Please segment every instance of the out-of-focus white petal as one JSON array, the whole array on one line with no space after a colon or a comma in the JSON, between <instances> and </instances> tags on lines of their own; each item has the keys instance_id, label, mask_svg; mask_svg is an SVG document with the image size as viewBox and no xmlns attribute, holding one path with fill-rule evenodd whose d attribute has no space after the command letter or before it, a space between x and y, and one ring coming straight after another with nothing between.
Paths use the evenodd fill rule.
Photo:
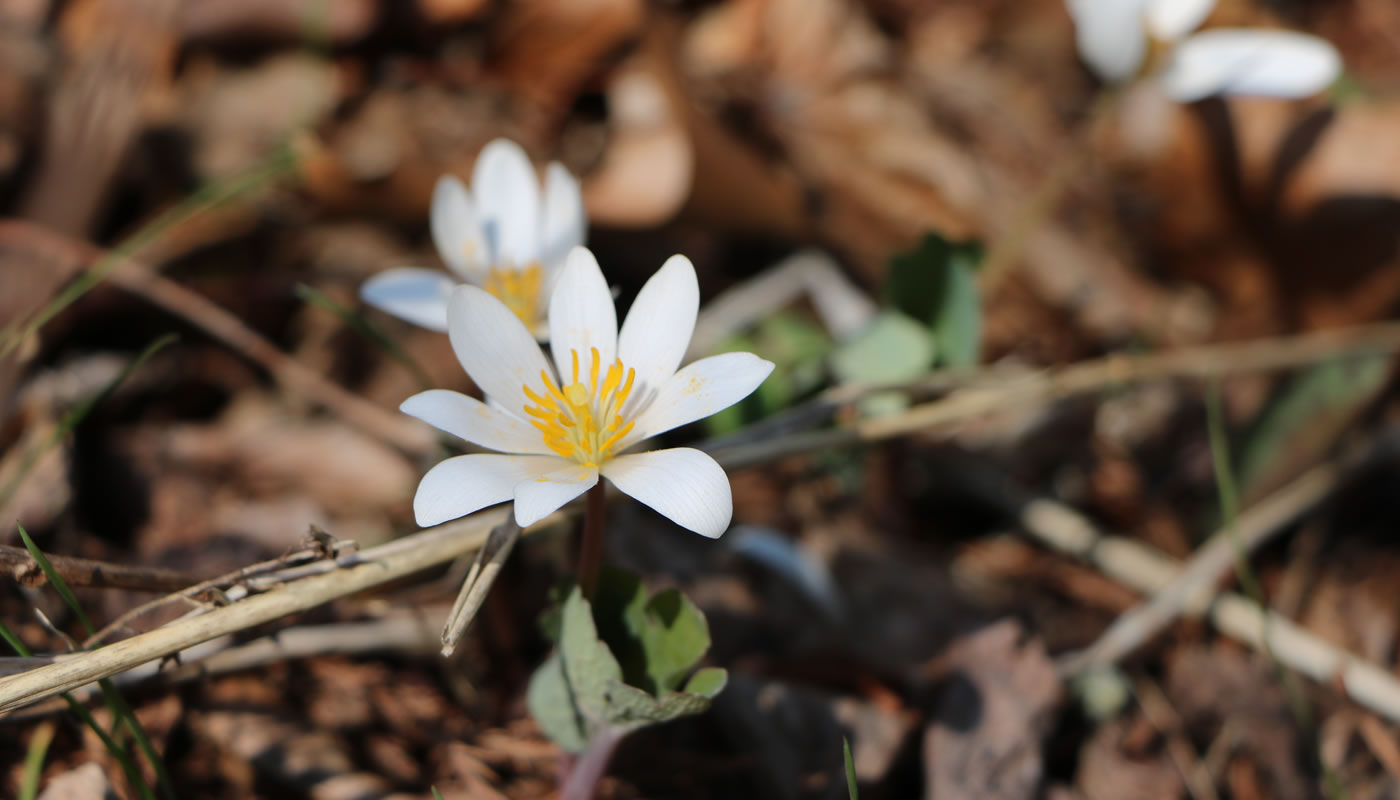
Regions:
<instances>
[{"instance_id":1,"label":"out-of-focus white petal","mask_svg":"<svg viewBox=\"0 0 1400 800\"><path fill-rule=\"evenodd\" d=\"M618 337L618 355L626 366L636 370L635 386L624 413L628 415L645 408L668 378L675 374L693 333L699 305L699 289L694 267L686 256L674 255L643 286L627 315Z\"/></svg>"},{"instance_id":2,"label":"out-of-focus white petal","mask_svg":"<svg viewBox=\"0 0 1400 800\"><path fill-rule=\"evenodd\" d=\"M709 538L717 538L728 528L732 515L732 496L728 478L723 469L707 454L691 448L676 448L620 456L603 465L603 474L622 491L686 528Z\"/></svg>"},{"instance_id":3,"label":"out-of-focus white petal","mask_svg":"<svg viewBox=\"0 0 1400 800\"><path fill-rule=\"evenodd\" d=\"M542 239L540 259L547 269L560 263L573 248L584 243L586 228L586 215L579 181L561 164L552 161L546 168L543 206Z\"/></svg>"},{"instance_id":4,"label":"out-of-focus white petal","mask_svg":"<svg viewBox=\"0 0 1400 800\"><path fill-rule=\"evenodd\" d=\"M587 376L591 363L591 350L596 347L600 355L600 367L603 375L616 358L618 333L615 308L610 290L593 254L586 248L579 246L570 251L551 295L548 314L549 336L553 356L561 381L569 382L573 368L572 351L578 351L580 377Z\"/></svg>"},{"instance_id":5,"label":"out-of-focus white petal","mask_svg":"<svg viewBox=\"0 0 1400 800\"><path fill-rule=\"evenodd\" d=\"M486 145L479 155L473 169L472 190L484 233L495 256L492 266L510 265L520 269L539 258L540 231L540 192L539 179L527 154L519 145L507 139L495 139Z\"/></svg>"},{"instance_id":6,"label":"out-of-focus white petal","mask_svg":"<svg viewBox=\"0 0 1400 800\"><path fill-rule=\"evenodd\" d=\"M1183 38L1201 25L1209 16L1217 4L1217 0L1149 0L1145 10L1145 18L1147 29L1151 35L1162 41L1173 42Z\"/></svg>"},{"instance_id":7,"label":"out-of-focus white petal","mask_svg":"<svg viewBox=\"0 0 1400 800\"><path fill-rule=\"evenodd\" d=\"M450 277L441 271L418 268L396 268L376 274L362 284L359 295L367 304L419 326L438 331L447 331L447 300L455 284Z\"/></svg>"},{"instance_id":8,"label":"out-of-focus white petal","mask_svg":"<svg viewBox=\"0 0 1400 800\"><path fill-rule=\"evenodd\" d=\"M447 390L428 390L409 397L400 405L400 410L433 426L473 444L504 453L545 455L551 453L538 430L524 420L463 394Z\"/></svg>"},{"instance_id":9,"label":"out-of-focus white petal","mask_svg":"<svg viewBox=\"0 0 1400 800\"><path fill-rule=\"evenodd\" d=\"M486 291L472 285L461 285L454 290L448 302L448 333L453 349L465 371L489 398L512 413L531 405L522 388L527 384L540 389L540 371L550 374L551 370L534 337L515 314L498 299Z\"/></svg>"},{"instance_id":10,"label":"out-of-focus white petal","mask_svg":"<svg viewBox=\"0 0 1400 800\"><path fill-rule=\"evenodd\" d=\"M1341 73L1341 58L1336 49L1327 41L1305 34L1278 30L1212 29L1187 38L1175 48L1159 79L1164 92L1177 102L1193 102L1215 94L1250 95L1289 98L1306 97L1327 88Z\"/></svg>"},{"instance_id":11,"label":"out-of-focus white petal","mask_svg":"<svg viewBox=\"0 0 1400 800\"><path fill-rule=\"evenodd\" d=\"M514 485L514 511L517 524L526 527L538 521L597 484L599 473L597 468L566 462L562 459L554 458L551 472L527 478Z\"/></svg>"},{"instance_id":12,"label":"out-of-focus white petal","mask_svg":"<svg viewBox=\"0 0 1400 800\"><path fill-rule=\"evenodd\" d=\"M657 396L636 421L633 431L623 442L623 447L718 412L738 402L755 390L774 369L774 364L750 353L736 352L722 354L699 360L683 368L663 384Z\"/></svg>"},{"instance_id":13,"label":"out-of-focus white petal","mask_svg":"<svg viewBox=\"0 0 1400 800\"><path fill-rule=\"evenodd\" d=\"M557 467L559 461L556 457L473 454L446 459L432 468L421 480L414 499L415 518L420 527L428 527L469 514L485 507L511 499L515 486L533 476L543 474Z\"/></svg>"},{"instance_id":14,"label":"out-of-focus white petal","mask_svg":"<svg viewBox=\"0 0 1400 800\"><path fill-rule=\"evenodd\" d=\"M435 185L430 208L430 231L439 255L447 266L464 280L480 283L494 258L484 236L478 214L469 192L458 178L448 175L440 177Z\"/></svg>"},{"instance_id":15,"label":"out-of-focus white petal","mask_svg":"<svg viewBox=\"0 0 1400 800\"><path fill-rule=\"evenodd\" d=\"M1075 24L1077 48L1081 58L1101 80L1112 83L1123 82L1135 76L1146 56L1147 40L1144 22L1145 0L1067 0L1067 8Z\"/></svg>"}]
</instances>

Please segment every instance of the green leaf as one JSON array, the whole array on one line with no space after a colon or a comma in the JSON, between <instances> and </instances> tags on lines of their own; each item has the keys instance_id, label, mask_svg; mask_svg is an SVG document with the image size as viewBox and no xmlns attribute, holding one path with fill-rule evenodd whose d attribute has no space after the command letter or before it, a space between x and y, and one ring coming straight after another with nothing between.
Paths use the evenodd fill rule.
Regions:
<instances>
[{"instance_id":1,"label":"green leaf","mask_svg":"<svg viewBox=\"0 0 1400 800\"><path fill-rule=\"evenodd\" d=\"M608 689L612 681L622 681L622 671L617 661L607 647L598 637L590 606L576 586L570 593L564 605L559 649L567 682L572 692L575 706L587 721L595 724L607 720Z\"/></svg>"},{"instance_id":2,"label":"green leaf","mask_svg":"<svg viewBox=\"0 0 1400 800\"><path fill-rule=\"evenodd\" d=\"M859 800L859 796L858 783L852 754L848 738L843 737L843 744L844 766L848 791L849 800Z\"/></svg>"},{"instance_id":3,"label":"green leaf","mask_svg":"<svg viewBox=\"0 0 1400 800\"><path fill-rule=\"evenodd\" d=\"M534 673L526 696L533 715L549 737L569 752L583 752L591 739L602 731L624 732L704 711L726 683L728 673L714 667L697 671L681 693L673 690L694 667L709 646L708 628L702 613L681 592L667 589L648 599L640 578L623 570L604 569L600 574L592 607L577 588L571 588L558 615L558 650Z\"/></svg>"},{"instance_id":4,"label":"green leaf","mask_svg":"<svg viewBox=\"0 0 1400 800\"><path fill-rule=\"evenodd\" d=\"M443 796L434 784L431 788L431 792L433 796L434 800L444 800Z\"/></svg>"},{"instance_id":5,"label":"green leaf","mask_svg":"<svg viewBox=\"0 0 1400 800\"><path fill-rule=\"evenodd\" d=\"M894 307L929 326L937 342L941 363L952 366L964 366L976 363L980 345L981 325L980 295L976 283L976 271L984 256L984 250L978 242L953 242L935 234L928 234L913 250L896 255L890 262L884 289L886 300Z\"/></svg>"},{"instance_id":6,"label":"green leaf","mask_svg":"<svg viewBox=\"0 0 1400 800\"><path fill-rule=\"evenodd\" d=\"M677 688L682 680L695 666L709 648L710 637L705 617L692 602L676 589L668 589L653 596L646 606L645 623L641 631L643 646L646 652L647 671L651 687L644 687L657 694Z\"/></svg>"},{"instance_id":7,"label":"green leaf","mask_svg":"<svg viewBox=\"0 0 1400 800\"><path fill-rule=\"evenodd\" d=\"M979 290L973 268L966 263L960 261L952 264L948 271L940 309L933 325L934 334L939 346L940 363L952 367L962 367L973 366L978 362L981 332L981 302Z\"/></svg>"},{"instance_id":8,"label":"green leaf","mask_svg":"<svg viewBox=\"0 0 1400 800\"><path fill-rule=\"evenodd\" d=\"M588 727L575 708L574 697L564 672L562 660L556 650L536 671L532 677L527 692L527 702L532 715L545 734L563 749L572 753L582 753L587 746L589 735Z\"/></svg>"},{"instance_id":9,"label":"green leaf","mask_svg":"<svg viewBox=\"0 0 1400 800\"><path fill-rule=\"evenodd\" d=\"M686 693L701 696L712 700L727 686L727 670L717 667L708 667L697 670L682 690Z\"/></svg>"},{"instance_id":10,"label":"green leaf","mask_svg":"<svg viewBox=\"0 0 1400 800\"><path fill-rule=\"evenodd\" d=\"M831 368L842 382L875 385L897 383L909 380L924 373L932 366L935 356L935 344L927 329L918 322L901 312L886 310L876 316L868 326L850 340L840 345L831 355Z\"/></svg>"},{"instance_id":11,"label":"green leaf","mask_svg":"<svg viewBox=\"0 0 1400 800\"><path fill-rule=\"evenodd\" d=\"M621 665L625 682L656 695L675 689L708 649L710 642L708 628L702 613L681 593L674 589L663 590L648 600L641 578L625 570L606 568L601 571L593 605L595 622L602 638Z\"/></svg>"},{"instance_id":12,"label":"green leaf","mask_svg":"<svg viewBox=\"0 0 1400 800\"><path fill-rule=\"evenodd\" d=\"M803 314L783 311L774 314L760 323L751 333L731 338L720 348L720 352L751 352L775 363L775 369L756 391L742 401L706 418L705 423L709 435L718 436L733 432L746 424L789 407L800 398L818 389L825 379L825 362L833 344L827 332Z\"/></svg>"}]
</instances>

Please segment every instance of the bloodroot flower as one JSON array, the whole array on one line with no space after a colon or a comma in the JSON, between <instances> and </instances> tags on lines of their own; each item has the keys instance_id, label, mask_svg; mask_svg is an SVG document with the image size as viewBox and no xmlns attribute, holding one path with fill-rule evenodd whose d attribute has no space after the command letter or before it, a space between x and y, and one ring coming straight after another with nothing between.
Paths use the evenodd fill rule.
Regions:
<instances>
[{"instance_id":1,"label":"bloodroot flower","mask_svg":"<svg viewBox=\"0 0 1400 800\"><path fill-rule=\"evenodd\" d=\"M699 449L679 448L623 454L636 443L730 407L757 389L775 365L750 353L728 353L702 359L677 370L694 330L699 301L697 277L688 258L673 255L643 287L619 333L612 296L591 251L578 246L569 253L550 298L547 323L554 363L550 362L520 318L493 293L468 284L452 291L447 310L449 339L461 365L486 395L487 403L456 392L433 389L407 398L400 409L463 440L498 453L457 456L440 463L423 476L413 506L419 526L432 526L513 498L516 523L527 527L596 485L601 474L624 492L690 530L714 539L727 529L732 513L731 489L724 470Z\"/></svg>"},{"instance_id":2,"label":"bloodroot flower","mask_svg":"<svg viewBox=\"0 0 1400 800\"><path fill-rule=\"evenodd\" d=\"M1212 95L1247 95L1292 98L1305 97L1327 88L1341 74L1341 59L1335 48L1324 39L1296 32L1258 29L1213 29L1191 34L1212 12L1218 0L1065 0L1075 25L1077 46L1081 57L1100 78L1113 84L1127 81L1147 71L1153 74L1165 95L1179 102L1193 102Z\"/></svg>"},{"instance_id":3,"label":"bloodroot flower","mask_svg":"<svg viewBox=\"0 0 1400 800\"><path fill-rule=\"evenodd\" d=\"M448 330L447 305L454 286L462 281L479 286L500 300L538 337L546 333L543 318L552 282L570 249L584 241L586 222L579 183L559 162L546 167L543 194L534 167L526 154L515 142L496 138L481 151L474 165L470 192L457 177L443 176L436 184L430 210L430 230L440 257L460 280L436 270L408 267L389 270L372 277L361 287L361 296L368 304L420 326L440 331Z\"/></svg>"}]
</instances>

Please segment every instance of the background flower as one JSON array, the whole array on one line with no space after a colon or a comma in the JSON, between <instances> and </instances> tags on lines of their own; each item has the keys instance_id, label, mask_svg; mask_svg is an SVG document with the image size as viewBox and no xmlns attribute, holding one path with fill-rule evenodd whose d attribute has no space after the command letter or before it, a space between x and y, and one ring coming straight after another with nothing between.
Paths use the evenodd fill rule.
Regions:
<instances>
[{"instance_id":1,"label":"background flower","mask_svg":"<svg viewBox=\"0 0 1400 800\"><path fill-rule=\"evenodd\" d=\"M495 139L482 150L474 166L470 190L455 176L443 176L436 184L431 204L430 225L434 242L442 260L460 280L485 288L514 312L535 335L542 335L545 306L554 276L571 248L582 243L587 229L579 182L557 161L546 166L543 189L529 157L520 146L506 139ZM440 331L447 331L447 300L458 281L438 270L404 267L377 274L362 286L361 295L368 304L418 325Z\"/></svg>"},{"instance_id":2,"label":"background flower","mask_svg":"<svg viewBox=\"0 0 1400 800\"><path fill-rule=\"evenodd\" d=\"M1153 73L1166 95L1180 102L1190 102L1216 94L1304 97L1327 88L1341 73L1341 58L1330 43L1317 37L1281 30L1215 29L1190 35L1212 13L1217 0L1067 0L1067 7L1076 27L1076 45L1085 63L1105 82L1120 83L1138 76L1149 59L1153 41L1169 48Z\"/></svg>"},{"instance_id":3,"label":"background flower","mask_svg":"<svg viewBox=\"0 0 1400 800\"><path fill-rule=\"evenodd\" d=\"M401 410L467 441L501 453L464 455L442 461L423 477L413 503L419 525L431 526L513 498L517 523L530 525L594 486L602 475L628 494L692 531L715 538L727 528L733 510L727 474L711 457L696 449L678 448L618 455L638 442L725 409L752 393L772 371L773 364L749 353L724 353L678 368L693 332L699 304L698 282L690 260L675 255L643 286L620 332L610 291L591 252L579 246L570 253L550 299L548 323L553 355L552 364L517 317L495 296L470 284L455 289L448 304L449 336L459 362L486 395L487 403L456 392L434 389L406 399Z\"/></svg>"}]
</instances>

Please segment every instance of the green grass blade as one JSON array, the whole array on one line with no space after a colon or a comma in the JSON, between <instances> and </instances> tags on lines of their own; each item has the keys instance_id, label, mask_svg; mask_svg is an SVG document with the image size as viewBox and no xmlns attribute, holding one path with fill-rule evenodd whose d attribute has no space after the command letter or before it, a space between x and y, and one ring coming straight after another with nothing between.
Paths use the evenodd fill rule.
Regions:
<instances>
[{"instance_id":1,"label":"green grass blade","mask_svg":"<svg viewBox=\"0 0 1400 800\"><path fill-rule=\"evenodd\" d=\"M123 368L121 372L94 394L73 408L61 421L51 436L25 454L16 473L0 491L0 508L5 507L34 466L42 456L68 436L87 415L133 373L158 351L178 339L173 333L155 340Z\"/></svg>"},{"instance_id":2,"label":"green grass blade","mask_svg":"<svg viewBox=\"0 0 1400 800\"><path fill-rule=\"evenodd\" d=\"M87 632L89 636L95 635L96 629L78 602L70 588L49 560L37 546L22 525L18 525L18 530L24 545L33 559L37 562L48 581L71 611L77 616Z\"/></svg>"},{"instance_id":3,"label":"green grass blade","mask_svg":"<svg viewBox=\"0 0 1400 800\"><path fill-rule=\"evenodd\" d=\"M47 753L55 732L55 724L51 721L45 721L35 731L25 758L21 786L19 794L20 800L33 800L37 798Z\"/></svg>"},{"instance_id":4,"label":"green grass blade","mask_svg":"<svg viewBox=\"0 0 1400 800\"><path fill-rule=\"evenodd\" d=\"M1280 661L1271 646L1269 611L1264 593L1237 533L1236 524L1239 505L1236 483L1218 382L1211 382L1206 399L1208 433L1223 527L1234 549L1237 580L1258 610L1262 620L1261 643L1283 690L1295 723L1312 744L1316 761L1322 773L1326 795L1333 800L1340 800L1347 796L1340 778L1322 756L1320 740L1312 711L1298 676Z\"/></svg>"},{"instance_id":5,"label":"green grass blade","mask_svg":"<svg viewBox=\"0 0 1400 800\"><path fill-rule=\"evenodd\" d=\"M95 719L84 705L80 704L69 692L64 692L59 695L79 719L97 735L111 756L119 763L131 786L137 789L145 800L155 800L155 795L147 785L127 752L117 744ZM0 620L0 635L19 656L29 658L33 655L29 648Z\"/></svg>"},{"instance_id":6,"label":"green grass blade","mask_svg":"<svg viewBox=\"0 0 1400 800\"><path fill-rule=\"evenodd\" d=\"M110 704L115 710L156 774L157 782L163 796L170 800L174 800L175 795L170 777L164 762L144 728L140 723L133 710L111 680L104 678L99 681L99 685Z\"/></svg>"},{"instance_id":7,"label":"green grass blade","mask_svg":"<svg viewBox=\"0 0 1400 800\"><path fill-rule=\"evenodd\" d=\"M857 778L852 754L848 739L843 736L844 766L849 798L852 800L859 800L859 794Z\"/></svg>"},{"instance_id":8,"label":"green grass blade","mask_svg":"<svg viewBox=\"0 0 1400 800\"><path fill-rule=\"evenodd\" d=\"M102 679L99 683L106 703L117 723L125 726L139 746L157 776L162 795L172 800L175 796L164 763L131 707L109 679ZM80 621L90 637L96 635L96 628L78 602L70 587L21 525L17 527L26 548L38 564L49 582Z\"/></svg>"},{"instance_id":9,"label":"green grass blade","mask_svg":"<svg viewBox=\"0 0 1400 800\"><path fill-rule=\"evenodd\" d=\"M292 171L296 164L295 152L290 145L285 145L266 160L242 174L205 184L183 201L159 216L142 229L111 250L80 275L25 324L9 329L0 345L0 359L8 356L26 339L55 316L105 279L117 265L132 257L169 230L209 210L213 209Z\"/></svg>"},{"instance_id":10,"label":"green grass blade","mask_svg":"<svg viewBox=\"0 0 1400 800\"><path fill-rule=\"evenodd\" d=\"M444 800L443 796L436 786L432 786L431 789L434 800Z\"/></svg>"},{"instance_id":11,"label":"green grass blade","mask_svg":"<svg viewBox=\"0 0 1400 800\"><path fill-rule=\"evenodd\" d=\"M432 388L432 382L426 373L415 360L383 331L372 323L363 315L338 303L327 295L306 284L298 284L295 290L296 297L331 312L354 331L378 347L406 368L424 390Z\"/></svg>"}]
</instances>

